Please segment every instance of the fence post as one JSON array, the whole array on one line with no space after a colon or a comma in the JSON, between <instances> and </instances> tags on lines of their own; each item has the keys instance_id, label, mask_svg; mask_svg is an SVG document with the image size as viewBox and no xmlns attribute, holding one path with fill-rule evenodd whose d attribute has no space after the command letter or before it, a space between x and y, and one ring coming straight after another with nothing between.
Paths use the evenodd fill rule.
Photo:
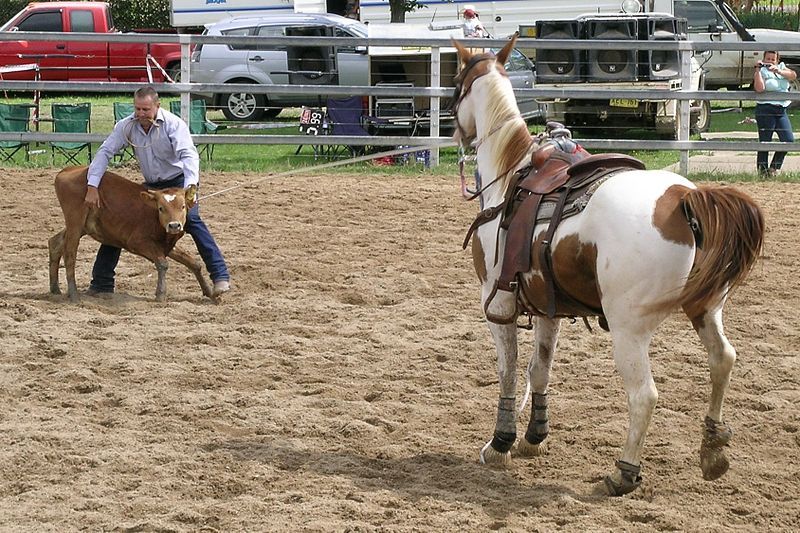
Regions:
<instances>
[{"instance_id":1,"label":"fence post","mask_svg":"<svg viewBox=\"0 0 800 533\"><path fill-rule=\"evenodd\" d=\"M186 39L182 33L181 38L181 78L180 83L190 83L191 42L189 35ZM181 91L180 95L181 107L181 117L186 123L188 126L190 119L190 113L191 97L190 93Z\"/></svg>"},{"instance_id":2,"label":"fence post","mask_svg":"<svg viewBox=\"0 0 800 533\"><path fill-rule=\"evenodd\" d=\"M690 109L690 101L683 99L678 101L677 111L679 116L678 141L689 141L691 116ZM681 91L691 90L691 49L680 49L681 73ZM679 166L680 174L684 176L688 174L689 150L681 150Z\"/></svg>"},{"instance_id":3,"label":"fence post","mask_svg":"<svg viewBox=\"0 0 800 533\"><path fill-rule=\"evenodd\" d=\"M441 85L441 49L437 46L431 47L431 87L438 89ZM439 137L440 125L440 96L432 96L430 99L430 128L429 137ZM430 156L429 165L431 168L439 165L439 148L438 144L430 147Z\"/></svg>"}]
</instances>

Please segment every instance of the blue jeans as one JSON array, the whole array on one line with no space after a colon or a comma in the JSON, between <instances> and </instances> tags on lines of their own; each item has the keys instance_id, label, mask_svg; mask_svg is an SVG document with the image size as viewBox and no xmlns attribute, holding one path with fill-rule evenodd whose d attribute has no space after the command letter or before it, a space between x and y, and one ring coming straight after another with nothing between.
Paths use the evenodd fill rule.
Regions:
<instances>
[{"instance_id":1,"label":"blue jeans","mask_svg":"<svg viewBox=\"0 0 800 533\"><path fill-rule=\"evenodd\" d=\"M199 215L199 204L196 203L193 208L188 211L185 227L185 232L191 235L213 282L230 279L224 258L213 237ZM120 257L121 249L113 246L102 244L98 251L92 271L91 289L97 292L113 292L115 284L115 269ZM182 175L168 181L144 185L150 189L163 189L173 187L182 187L184 179Z\"/></svg>"},{"instance_id":2,"label":"blue jeans","mask_svg":"<svg viewBox=\"0 0 800 533\"><path fill-rule=\"evenodd\" d=\"M790 121L785 107L779 105L758 103L756 106L756 111L755 115L758 128L758 133L759 141L764 142L771 142L774 133L777 133L780 141L785 142L794 142L794 137ZM775 151L771 164L768 164L769 152L760 150L757 154L757 168L760 173L766 173L768 168L775 169L780 169L782 165L787 152L783 151Z\"/></svg>"}]
</instances>

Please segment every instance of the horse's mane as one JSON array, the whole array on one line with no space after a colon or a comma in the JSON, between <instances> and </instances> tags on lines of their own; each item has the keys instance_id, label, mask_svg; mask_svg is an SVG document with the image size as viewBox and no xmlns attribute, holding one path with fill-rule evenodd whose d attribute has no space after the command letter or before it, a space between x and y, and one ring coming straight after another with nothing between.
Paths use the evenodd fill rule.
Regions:
<instances>
[{"instance_id":1,"label":"horse's mane","mask_svg":"<svg viewBox=\"0 0 800 533\"><path fill-rule=\"evenodd\" d=\"M496 69L488 75L489 79L487 111L487 132L498 128L494 134L498 146L504 147L492 155L498 173L507 173L517 167L531 146L531 136L520 113L511 85L499 82L504 76Z\"/></svg>"}]
</instances>

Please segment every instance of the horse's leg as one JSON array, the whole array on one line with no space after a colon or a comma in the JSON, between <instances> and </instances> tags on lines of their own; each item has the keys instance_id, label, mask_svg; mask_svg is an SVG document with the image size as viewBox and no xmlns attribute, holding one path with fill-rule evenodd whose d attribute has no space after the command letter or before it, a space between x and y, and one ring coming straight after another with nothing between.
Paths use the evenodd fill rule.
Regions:
<instances>
[{"instance_id":1,"label":"horse's leg","mask_svg":"<svg viewBox=\"0 0 800 533\"><path fill-rule=\"evenodd\" d=\"M641 484L640 467L641 455L646 435L658 397L658 393L651 372L648 349L655 326L650 327L642 321L616 325L610 322L615 365L622 378L627 395L629 415L629 427L621 459L616 463L617 469L603 481L608 495L621 496L634 490Z\"/></svg>"},{"instance_id":2,"label":"horse's leg","mask_svg":"<svg viewBox=\"0 0 800 533\"><path fill-rule=\"evenodd\" d=\"M704 421L702 442L700 450L700 463L704 479L709 480L717 479L727 472L729 463L723 449L728 443L733 433L722 421L722 404L729 385L731 373L736 359L736 351L724 335L722 320L722 304L717 308L707 312L699 318L692 319L692 323L708 353L708 357L712 387L709 407Z\"/></svg>"},{"instance_id":3,"label":"horse's leg","mask_svg":"<svg viewBox=\"0 0 800 533\"><path fill-rule=\"evenodd\" d=\"M528 378L531 384L533 394L532 396L531 415L524 438L520 440L517 451L520 456L528 457L542 455L546 450L545 439L549 432L547 408L547 389L549 382L553 357L557 343L560 324L560 319L551 319L539 316L536 321L536 341L535 353L528 366Z\"/></svg>"},{"instance_id":4,"label":"horse's leg","mask_svg":"<svg viewBox=\"0 0 800 533\"><path fill-rule=\"evenodd\" d=\"M480 463L507 466L511 460L511 455L510 451L516 439L516 413L515 409L516 371L517 356L518 350L516 321L509 324L500 324L489 322L489 328L491 332L496 346L497 356L497 368L499 380L500 392L495 430L493 439L484 446L480 453Z\"/></svg>"}]
</instances>

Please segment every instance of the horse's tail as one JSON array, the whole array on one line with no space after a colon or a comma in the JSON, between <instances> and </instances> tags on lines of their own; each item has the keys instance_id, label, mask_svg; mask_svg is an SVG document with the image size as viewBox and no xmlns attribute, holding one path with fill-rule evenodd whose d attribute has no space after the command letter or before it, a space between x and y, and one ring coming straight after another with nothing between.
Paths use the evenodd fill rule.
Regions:
<instances>
[{"instance_id":1,"label":"horse's tail","mask_svg":"<svg viewBox=\"0 0 800 533\"><path fill-rule=\"evenodd\" d=\"M697 249L694 264L677 302L684 308L690 318L698 317L706 310L716 304L747 277L762 251L765 229L763 212L750 196L734 188L725 186L701 186L687 193L683 199L683 208L688 220L694 231Z\"/></svg>"}]
</instances>

